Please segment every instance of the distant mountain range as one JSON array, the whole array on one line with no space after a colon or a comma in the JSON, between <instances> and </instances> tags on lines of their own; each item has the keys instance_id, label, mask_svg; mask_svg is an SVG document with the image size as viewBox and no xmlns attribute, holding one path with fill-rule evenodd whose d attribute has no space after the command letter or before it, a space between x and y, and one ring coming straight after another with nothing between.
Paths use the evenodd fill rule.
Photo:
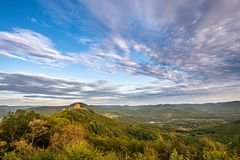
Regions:
<instances>
[{"instance_id":1,"label":"distant mountain range","mask_svg":"<svg viewBox=\"0 0 240 160\"><path fill-rule=\"evenodd\" d=\"M7 114L7 112L11 111L15 111L17 109L22 109L33 110L40 113L46 114L50 114L71 108L74 105L78 104L84 108L90 109L98 113L108 117L121 119L121 120L141 122L151 122L149 121L158 122L165 122L172 121L180 119L213 119L236 120L240 120L240 101L232 101L230 102L211 103L199 104L169 104L147 105L132 106L124 105L125 106L119 105L89 105L79 102L75 103L71 105L63 106L40 106L36 107L28 106L0 106L0 118Z\"/></svg>"}]
</instances>

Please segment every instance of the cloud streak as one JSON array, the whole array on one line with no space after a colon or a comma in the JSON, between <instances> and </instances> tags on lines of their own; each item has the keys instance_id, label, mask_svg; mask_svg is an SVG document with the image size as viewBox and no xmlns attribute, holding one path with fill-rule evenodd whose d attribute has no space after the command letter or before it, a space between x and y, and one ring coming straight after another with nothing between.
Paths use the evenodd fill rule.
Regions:
<instances>
[{"instance_id":1,"label":"cloud streak","mask_svg":"<svg viewBox=\"0 0 240 160\"><path fill-rule=\"evenodd\" d=\"M57 64L62 62L63 61L71 61L72 59L71 57L63 55L62 53L54 48L52 41L45 36L42 35L33 31L19 28L15 28L12 32L0 32L0 54L2 54L10 57L17 58L24 60L27 60L38 63L44 63L50 65L57 65Z\"/></svg>"},{"instance_id":2,"label":"cloud streak","mask_svg":"<svg viewBox=\"0 0 240 160\"><path fill-rule=\"evenodd\" d=\"M72 54L62 53L54 48L53 42L48 38L40 34L30 30L16 29L12 32L0 32L1 36L0 40L1 44L0 54L24 60L29 60L40 63L43 62L50 65L59 65L67 62L74 63L82 63L94 68L106 70L110 72L127 72L134 75L141 75L153 77L159 79L168 79L180 83L198 83L196 82L215 83L221 77L226 81L239 78L240 58L239 54L240 48L240 11L239 13L240 3L234 0L227 3L223 0L217 1L210 1L201 0L193 2L188 0L182 0L178 2L161 0L162 1L123 1L119 2L105 1L98 3L91 1L85 1L51 2L51 6L41 2L51 16L55 16L55 19L61 18L61 22L72 23L90 21L96 21L95 26L90 23L86 23L86 27L88 26L94 29L103 26L109 30L108 35L102 38L102 40L93 44L88 44L90 49L84 54ZM220 9L224 10L224 14L219 15L217 11ZM62 14L57 14L60 10ZM85 12L84 16L80 15Z\"/></svg>"},{"instance_id":3,"label":"cloud streak","mask_svg":"<svg viewBox=\"0 0 240 160\"><path fill-rule=\"evenodd\" d=\"M16 28L11 32L0 32L0 54L10 57L56 67L72 64L76 65L83 64L95 70L105 71L110 73L115 72L154 78L155 82L141 86L124 86L112 85L108 82L100 81L89 83L62 80L33 75L15 74L2 73L1 90L18 92L29 98L76 99L95 99L101 101L122 102L128 100L134 102L149 99L156 101L165 97L181 97L188 96L194 98L217 95L239 98L236 93L239 93L240 71L240 4L239 0L214 0L210 1L204 0L182 0L178 1L170 0L135 0L109 1L101 0L97 2L93 0L71 1L39 1L45 13L52 17L53 21L60 26L66 25L74 26L76 30L86 35L73 35L78 45L87 48L85 53L64 53L55 48L53 41L46 36L31 30ZM24 80L16 86L3 80L16 81L17 76ZM26 89L23 85L29 85ZM98 88L101 84L104 88ZM230 93L231 89L235 93Z\"/></svg>"},{"instance_id":4,"label":"cloud streak","mask_svg":"<svg viewBox=\"0 0 240 160\"><path fill-rule=\"evenodd\" d=\"M63 67L69 64L81 64L81 62L87 63L91 63L87 61L93 57L92 55L88 55L83 53L64 53L56 49L51 39L39 33L35 32L31 30L19 28L14 28L12 32L1 31L0 34L0 54L8 57L13 58L19 59L24 61L28 61L39 64L47 66L58 67Z\"/></svg>"},{"instance_id":5,"label":"cloud streak","mask_svg":"<svg viewBox=\"0 0 240 160\"><path fill-rule=\"evenodd\" d=\"M240 75L240 57L239 53L240 49L240 5L239 1L233 0L227 2L222 0L218 1L206 1L202 0L196 1L183 0L178 2L161 0L162 1L123 1L119 2L105 1L101 1L100 5L91 0L89 1L83 1L83 3L101 23L111 30L108 37L103 41L103 43L93 47L92 53L105 62L101 62L107 70L114 71L126 71L133 74L148 76L154 77L158 79L168 79L180 83L186 83L190 85L196 84L200 85L204 83L207 85L218 82L239 81ZM220 15L218 10L224 10Z\"/></svg>"},{"instance_id":6,"label":"cloud streak","mask_svg":"<svg viewBox=\"0 0 240 160\"><path fill-rule=\"evenodd\" d=\"M224 91L225 92L236 92L229 97L225 97L226 101L239 95L240 90L235 88L240 84L238 83L233 83L223 84L221 83L213 85L206 85L191 87L183 85L179 85L170 81L166 80L162 81L155 81L150 84L146 86L141 86L115 85L105 80L101 80L93 82L82 82L75 80L68 80L49 77L42 75L37 75L22 73L5 73L1 72L0 75L0 94L11 94L16 95L13 97L23 97L18 99L35 100L33 99L42 100L54 100L52 101L60 100L68 102L68 103L81 100L93 104L119 104L117 103L128 104L130 102L133 104L143 104L147 102L153 102L157 103L161 100L168 99L185 99L191 97L212 96Z\"/></svg>"}]
</instances>

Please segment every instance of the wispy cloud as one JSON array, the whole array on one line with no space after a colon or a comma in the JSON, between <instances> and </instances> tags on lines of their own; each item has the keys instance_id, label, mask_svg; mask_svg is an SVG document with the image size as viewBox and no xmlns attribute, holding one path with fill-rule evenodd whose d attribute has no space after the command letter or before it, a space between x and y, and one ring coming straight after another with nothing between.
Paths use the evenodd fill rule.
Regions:
<instances>
[{"instance_id":1,"label":"wispy cloud","mask_svg":"<svg viewBox=\"0 0 240 160\"><path fill-rule=\"evenodd\" d=\"M167 98L169 100L174 99L178 100L172 102L183 102L178 99L186 100L190 97L198 98L203 96L208 97L215 96L222 92L233 92L236 94L231 94L231 96L224 97L220 95L223 99L221 100L230 100L237 97L240 92L240 90L235 88L240 84L236 82L235 83L229 82L228 84L224 83L220 83L213 85L189 86L183 84L181 85L172 82L168 80L160 80L152 82L152 84L146 84L146 86L139 86L117 85L113 84L106 80L102 80L91 82L86 82L74 80L68 80L55 78L42 75L37 75L22 73L0 73L0 94L13 94L12 98L18 98L19 102L22 99L32 100L35 99L42 101L45 99L55 101L60 99L65 101L69 103L70 102L78 101L79 100L86 101L93 104L116 104L120 103L124 104L128 104L129 102L133 104L143 104L147 102L152 103L158 103L163 101Z\"/></svg>"},{"instance_id":2,"label":"wispy cloud","mask_svg":"<svg viewBox=\"0 0 240 160\"><path fill-rule=\"evenodd\" d=\"M35 75L23 73L0 73L0 91L6 91L23 94L24 97L33 98L39 98L62 99L82 99L86 100L90 98L99 97L111 96L116 98L119 94L115 91L119 86L110 85L108 81L101 80L90 83L71 80L60 79L48 77L43 75Z\"/></svg>"},{"instance_id":3,"label":"wispy cloud","mask_svg":"<svg viewBox=\"0 0 240 160\"><path fill-rule=\"evenodd\" d=\"M143 86L135 87L121 86L129 90L121 90L121 87L115 86L108 92L115 96L115 100L126 99L139 100L138 96L143 99L164 97L169 96L181 97L185 95L196 97L209 93L211 95L223 92L227 92L231 89L239 94L240 70L240 1L236 0L214 0L210 1L204 0L182 0L178 1L170 0L144 0L140 1L136 0L108 1L103 0L95 1L91 0L73 1L48 1L39 1L44 12L51 16L55 23L60 26L65 25L74 26L75 29L85 35L72 35L80 46L86 45L86 52L81 54L77 53L64 53L55 48L53 43L48 37L30 30L16 28L11 32L0 32L0 54L14 58L36 62L54 66L58 66L69 63L84 64L96 70L104 70L108 72L122 72L133 75L137 75L155 78L156 82ZM60 94L56 91L67 93L69 99L79 95L84 98L92 96L98 99L106 100L112 96L105 92L101 92L102 97L97 89L89 86L85 84L81 84L90 90L79 89L75 90L70 94L68 91L57 88L50 89L48 94L41 95L42 98L53 96L57 99ZM35 97L35 95L26 95L29 97Z\"/></svg>"},{"instance_id":4,"label":"wispy cloud","mask_svg":"<svg viewBox=\"0 0 240 160\"><path fill-rule=\"evenodd\" d=\"M31 17L31 18L28 19L34 24L37 24L38 25L46 28L51 27L53 27L42 20L39 20L35 18Z\"/></svg>"},{"instance_id":5,"label":"wispy cloud","mask_svg":"<svg viewBox=\"0 0 240 160\"><path fill-rule=\"evenodd\" d=\"M36 32L29 30L17 28L16 28L11 32L0 32L0 46L1 54L11 57L16 58L20 58L20 59L32 61L38 63L45 63L49 65L56 65L60 63L65 60L71 60L71 58L62 54L62 53L54 48L52 41L45 36L42 35Z\"/></svg>"},{"instance_id":6,"label":"wispy cloud","mask_svg":"<svg viewBox=\"0 0 240 160\"><path fill-rule=\"evenodd\" d=\"M86 56L81 54L75 53L63 53L55 48L53 43L52 40L45 36L39 33L30 30L19 28L14 28L12 32L1 31L0 34L0 54L6 56L13 58L16 58L21 60L28 61L49 66L56 67L61 67L66 65L70 63L81 63L82 61L83 60L89 58Z\"/></svg>"},{"instance_id":7,"label":"wispy cloud","mask_svg":"<svg viewBox=\"0 0 240 160\"><path fill-rule=\"evenodd\" d=\"M120 2L110 1L100 1L96 2L91 0L78 2L72 1L67 2L62 8L59 2L55 5L47 5L50 13L56 17L56 7L66 16L59 16L59 18L65 18L72 21L73 18L81 17L83 21L86 17L80 15L82 10L91 15L90 20L97 20L95 25L87 24L88 27L105 26L108 30L108 36L102 39L99 43L91 45L89 53L85 59L91 54L99 60L105 61L97 64L103 64L103 68L114 71L119 70L127 71L133 74L140 74L153 77L177 80L181 82L189 80L200 81L206 80L216 81L220 77L224 76L224 79L235 77L239 77L239 72L235 70L240 67L239 61L240 41L239 37L240 31L240 3L235 0L231 0L227 2L223 0L217 1L210 1L200 0L196 1L186 0L182 0L177 2L164 0L130 1L125 0ZM135 52L140 53L133 58ZM75 15L69 15L73 10ZM224 11L219 14L219 10ZM54 6L55 10L50 8Z\"/></svg>"}]
</instances>

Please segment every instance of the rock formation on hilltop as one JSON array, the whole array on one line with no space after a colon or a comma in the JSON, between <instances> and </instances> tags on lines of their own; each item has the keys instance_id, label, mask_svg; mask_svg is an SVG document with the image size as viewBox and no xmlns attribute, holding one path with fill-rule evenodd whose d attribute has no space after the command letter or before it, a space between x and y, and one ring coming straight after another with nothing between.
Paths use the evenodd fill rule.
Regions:
<instances>
[{"instance_id":1,"label":"rock formation on hilltop","mask_svg":"<svg viewBox=\"0 0 240 160\"><path fill-rule=\"evenodd\" d=\"M77 103L72 103L74 104L69 105L69 110L74 109L89 110L85 107L87 107L87 105L83 103L79 102L75 102Z\"/></svg>"}]
</instances>

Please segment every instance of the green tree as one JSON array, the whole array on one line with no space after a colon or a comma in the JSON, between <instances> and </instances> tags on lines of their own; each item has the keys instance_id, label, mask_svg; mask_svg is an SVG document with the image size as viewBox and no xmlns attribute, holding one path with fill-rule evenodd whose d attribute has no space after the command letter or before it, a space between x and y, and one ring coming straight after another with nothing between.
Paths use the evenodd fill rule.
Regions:
<instances>
[{"instance_id":1,"label":"green tree","mask_svg":"<svg viewBox=\"0 0 240 160\"><path fill-rule=\"evenodd\" d=\"M184 159L183 155L179 155L179 154L175 148L174 150L170 156L169 160L184 160Z\"/></svg>"},{"instance_id":2,"label":"green tree","mask_svg":"<svg viewBox=\"0 0 240 160\"><path fill-rule=\"evenodd\" d=\"M39 119L35 119L37 120L30 121L28 125L29 129L30 128L29 132L25 135L25 137L32 146L47 147L49 140L49 127L47 125L48 122L44 120Z\"/></svg>"},{"instance_id":3,"label":"green tree","mask_svg":"<svg viewBox=\"0 0 240 160\"><path fill-rule=\"evenodd\" d=\"M201 140L204 145L202 150L203 158L203 159L210 160L218 160L227 159L231 159L229 155L228 156L228 152L226 146L218 142L216 142L208 138L202 138Z\"/></svg>"},{"instance_id":4,"label":"green tree","mask_svg":"<svg viewBox=\"0 0 240 160\"><path fill-rule=\"evenodd\" d=\"M14 113L15 112L9 112L8 115L3 118L1 124L0 129L1 127L0 138L5 141L6 141L11 144L12 143L16 140L19 140L26 135L30 128L28 125L30 121L34 120L35 119L39 119L40 117L40 115L32 111L28 112L24 110L18 110Z\"/></svg>"}]
</instances>

